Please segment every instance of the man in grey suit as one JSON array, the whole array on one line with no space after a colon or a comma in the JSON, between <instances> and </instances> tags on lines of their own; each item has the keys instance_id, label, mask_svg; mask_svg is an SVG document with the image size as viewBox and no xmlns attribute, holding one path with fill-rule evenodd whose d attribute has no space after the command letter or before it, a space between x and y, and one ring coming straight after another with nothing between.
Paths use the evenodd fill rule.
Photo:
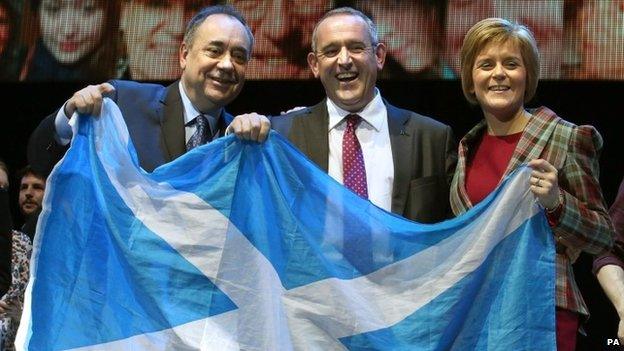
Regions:
<instances>
[{"instance_id":1,"label":"man in grey suit","mask_svg":"<svg viewBox=\"0 0 624 351\"><path fill-rule=\"evenodd\" d=\"M315 77L320 79L328 98L314 106L271 119L273 128L290 139L302 152L335 179L380 207L413 220L426 223L438 222L451 216L449 201L449 186L456 163L456 143L450 127L425 116L395 107L383 99L375 86L378 72L382 69L386 58L386 46L378 41L376 28L373 22L361 12L350 8L339 8L326 13L316 25L312 38L312 52L308 54L308 63Z\"/></svg>"},{"instance_id":2,"label":"man in grey suit","mask_svg":"<svg viewBox=\"0 0 624 351\"><path fill-rule=\"evenodd\" d=\"M179 58L182 75L180 79L167 87L155 84L149 84L127 81L114 81L86 87L75 93L58 112L46 118L31 136L28 153L30 164L40 173L47 174L65 152L72 136L67 120L75 113L99 115L104 95L108 96L116 102L123 114L141 166L150 172L157 167L176 158L192 148L223 134L228 124L231 131L244 139L263 141L271 128L267 118L254 114L234 118L225 112L224 107L238 96L244 83L246 70L253 46L253 36L245 21L237 11L228 6L211 6L203 9L189 21L179 53Z\"/></svg>"}]
</instances>

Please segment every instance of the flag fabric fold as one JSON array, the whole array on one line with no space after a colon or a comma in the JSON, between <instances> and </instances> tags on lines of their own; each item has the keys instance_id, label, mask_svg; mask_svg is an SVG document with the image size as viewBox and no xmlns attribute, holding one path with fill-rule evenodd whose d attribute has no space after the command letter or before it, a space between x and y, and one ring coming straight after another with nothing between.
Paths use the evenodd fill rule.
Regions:
<instances>
[{"instance_id":1,"label":"flag fabric fold","mask_svg":"<svg viewBox=\"0 0 624 351\"><path fill-rule=\"evenodd\" d=\"M310 162L274 131L265 143L245 142L230 135L195 149L150 173L142 171L119 108L106 98L101 117L75 119L72 146L50 176L36 238L25 308L16 345L21 350L334 350L555 350L554 243L546 219L528 188L529 168L521 168L505 180L489 197L461 217L431 225L412 222L386 212L341 186Z\"/></svg>"}]
</instances>

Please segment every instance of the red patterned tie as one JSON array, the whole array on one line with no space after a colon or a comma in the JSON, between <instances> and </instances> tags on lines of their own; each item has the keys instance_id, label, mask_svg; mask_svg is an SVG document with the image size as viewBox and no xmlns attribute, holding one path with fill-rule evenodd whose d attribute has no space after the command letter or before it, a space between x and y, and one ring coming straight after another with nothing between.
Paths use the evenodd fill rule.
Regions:
<instances>
[{"instance_id":1,"label":"red patterned tie","mask_svg":"<svg viewBox=\"0 0 624 351\"><path fill-rule=\"evenodd\" d=\"M342 144L343 172L343 184L348 188L363 198L368 199L368 195L366 173L362 150L358 139L354 131L363 119L358 114L351 114L346 117L347 124L344 132Z\"/></svg>"}]
</instances>

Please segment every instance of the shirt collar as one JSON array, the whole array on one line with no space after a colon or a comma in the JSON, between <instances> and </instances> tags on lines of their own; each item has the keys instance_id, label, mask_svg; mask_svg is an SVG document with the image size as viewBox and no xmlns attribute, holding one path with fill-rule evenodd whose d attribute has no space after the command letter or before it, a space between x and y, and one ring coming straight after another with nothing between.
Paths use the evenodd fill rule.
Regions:
<instances>
[{"instance_id":1,"label":"shirt collar","mask_svg":"<svg viewBox=\"0 0 624 351\"><path fill-rule=\"evenodd\" d=\"M181 81L179 83L179 89L182 102L184 110L184 126L188 126L197 116L202 114L200 111L195 108L185 91ZM216 122L219 118L221 114L220 112L217 116L211 116L207 114L203 114L207 117L212 117Z\"/></svg>"},{"instance_id":2,"label":"shirt collar","mask_svg":"<svg viewBox=\"0 0 624 351\"><path fill-rule=\"evenodd\" d=\"M384 115L383 112L386 107L381 97L379 90L375 87L374 97L361 111L357 113L364 121L373 127L376 131L380 131L383 123L383 119ZM327 107L329 118L329 131L341 124L346 116L352 113L337 106L329 97L327 100Z\"/></svg>"}]
</instances>

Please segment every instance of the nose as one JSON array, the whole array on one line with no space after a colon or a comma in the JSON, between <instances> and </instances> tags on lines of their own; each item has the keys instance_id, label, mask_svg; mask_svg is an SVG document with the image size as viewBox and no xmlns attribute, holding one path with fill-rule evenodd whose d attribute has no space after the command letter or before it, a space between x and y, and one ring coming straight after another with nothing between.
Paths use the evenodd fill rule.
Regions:
<instances>
[{"instance_id":1,"label":"nose","mask_svg":"<svg viewBox=\"0 0 624 351\"><path fill-rule=\"evenodd\" d=\"M352 63L351 55L347 47L342 47L339 53L337 58L338 60L338 64L342 66L346 66L349 67Z\"/></svg>"},{"instance_id":2,"label":"nose","mask_svg":"<svg viewBox=\"0 0 624 351\"><path fill-rule=\"evenodd\" d=\"M289 22L292 15L289 12L289 6L293 6L286 0L275 0L270 7L270 12L265 12L265 16L262 20L263 31L270 40L276 42L285 38L291 30L290 22Z\"/></svg>"},{"instance_id":3,"label":"nose","mask_svg":"<svg viewBox=\"0 0 624 351\"><path fill-rule=\"evenodd\" d=\"M217 64L217 68L220 70L225 71L232 71L233 69L233 59L230 53L226 52L219 60Z\"/></svg>"},{"instance_id":4,"label":"nose","mask_svg":"<svg viewBox=\"0 0 624 351\"><path fill-rule=\"evenodd\" d=\"M62 14L61 18L63 22L63 25L57 26L59 32L63 38L72 38L77 34L81 19L77 16L68 15Z\"/></svg>"},{"instance_id":5,"label":"nose","mask_svg":"<svg viewBox=\"0 0 624 351\"><path fill-rule=\"evenodd\" d=\"M506 75L504 68L502 65L502 64L499 63L495 65L495 66L492 73L494 79L504 79Z\"/></svg>"}]
</instances>

